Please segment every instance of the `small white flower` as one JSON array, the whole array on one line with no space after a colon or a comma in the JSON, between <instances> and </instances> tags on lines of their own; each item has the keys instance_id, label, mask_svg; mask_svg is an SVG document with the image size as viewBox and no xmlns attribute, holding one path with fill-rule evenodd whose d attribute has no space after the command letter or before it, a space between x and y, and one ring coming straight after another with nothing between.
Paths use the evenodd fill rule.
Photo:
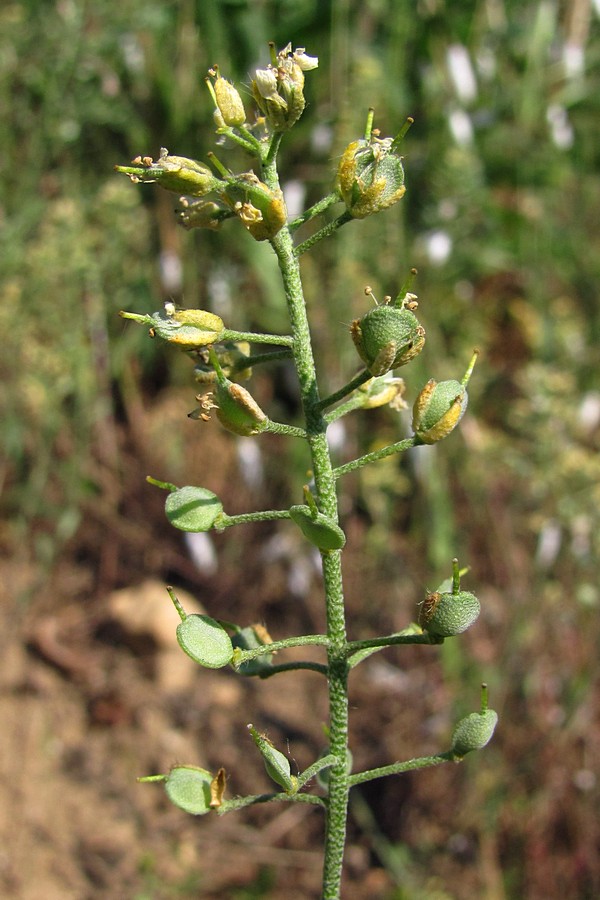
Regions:
<instances>
[{"instance_id":1,"label":"small white flower","mask_svg":"<svg viewBox=\"0 0 600 900\"><path fill-rule=\"evenodd\" d=\"M273 100L277 101L279 98L277 92L277 78L275 70L271 68L265 69L257 69L255 73L255 81L258 91L263 98L267 100Z\"/></svg>"},{"instance_id":2,"label":"small white flower","mask_svg":"<svg viewBox=\"0 0 600 900\"><path fill-rule=\"evenodd\" d=\"M293 58L296 63L301 69L303 71L308 71L318 67L318 57L312 57L307 55L304 48L297 48L293 54Z\"/></svg>"}]
</instances>

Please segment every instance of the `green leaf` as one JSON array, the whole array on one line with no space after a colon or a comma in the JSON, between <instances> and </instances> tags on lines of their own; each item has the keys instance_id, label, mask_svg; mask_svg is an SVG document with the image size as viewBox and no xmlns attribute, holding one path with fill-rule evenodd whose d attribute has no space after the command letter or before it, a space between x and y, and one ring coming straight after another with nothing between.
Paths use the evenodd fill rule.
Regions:
<instances>
[{"instance_id":1,"label":"green leaf","mask_svg":"<svg viewBox=\"0 0 600 900\"><path fill-rule=\"evenodd\" d=\"M177 639L181 647L188 656L200 665L209 668L220 668L229 664L233 657L233 648L230 637L220 623L208 616L197 614L186 615L177 628Z\"/></svg>"},{"instance_id":2,"label":"green leaf","mask_svg":"<svg viewBox=\"0 0 600 900\"><path fill-rule=\"evenodd\" d=\"M165 503L165 512L170 523L175 527L183 531L199 533L209 531L223 512L223 505L214 493L205 488L192 486L185 486L169 494Z\"/></svg>"}]
</instances>

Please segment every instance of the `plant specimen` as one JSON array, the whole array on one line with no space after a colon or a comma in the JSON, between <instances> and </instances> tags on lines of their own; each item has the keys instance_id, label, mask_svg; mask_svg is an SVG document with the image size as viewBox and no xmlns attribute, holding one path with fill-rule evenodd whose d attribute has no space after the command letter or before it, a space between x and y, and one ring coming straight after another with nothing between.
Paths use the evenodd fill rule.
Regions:
<instances>
[{"instance_id":1,"label":"plant specimen","mask_svg":"<svg viewBox=\"0 0 600 900\"><path fill-rule=\"evenodd\" d=\"M138 156L130 165L115 167L136 182L155 182L181 196L180 222L187 228L218 228L232 218L257 240L269 242L279 266L290 325L289 334L249 333L228 328L219 316L206 310L178 309L171 303L152 315L123 312L124 317L149 326L151 334L183 349L196 361L196 379L212 390L200 396L192 417L207 421L213 414L228 431L245 436L271 432L308 444L313 481L303 486L303 501L288 508L227 515L218 496L205 486L178 486L151 478L150 482L167 491L166 516L175 527L188 532L222 531L239 524L278 519L297 529L320 551L327 632L273 641L263 626L234 624L205 615L186 614L171 587L169 593L180 618L176 636L184 652L205 668L233 667L241 676L267 678L298 669L311 669L326 678L329 700L328 749L304 771L293 775L288 757L251 724L248 729L276 789L270 794L225 798L225 771L210 772L192 765L176 765L167 773L141 779L163 781L171 801L191 814L224 813L259 802L276 801L313 804L323 809L326 820L322 896L328 900L340 897L349 791L356 785L380 777L461 759L470 751L485 746L494 732L497 716L487 705L487 689L482 687L481 708L457 724L449 751L354 773L348 739L348 678L351 670L380 649L400 644L439 644L469 627L479 615L479 601L462 587L458 560L453 560L451 576L422 602L419 620L398 633L365 640L348 640L341 562L346 538L338 516L337 482L348 473L383 458L444 439L456 426L467 408L467 386L476 358L475 353L462 380L428 381L414 400L412 436L335 467L327 438L328 425L351 412L385 406L405 409L403 380L393 374L421 352L427 335L417 316L417 297L411 290L415 273L412 269L396 295L377 305L368 287L370 308L351 324L350 333L363 366L346 384L324 397L320 391L301 276L300 257L345 224L379 213L399 201L405 193L404 169L399 147L412 121L408 119L395 138L383 138L373 127L373 110L369 111L364 135L348 145L341 156L332 193L289 222L278 172L278 152L282 140L304 112L304 73L316 68L319 60L289 46L279 52L271 45L271 63L256 72L251 86L258 113L250 119L238 90L213 67L207 81L214 102L217 133L243 148L254 160L254 170L235 175L212 153L209 165L161 151L158 159ZM294 362L303 413L303 426L274 422L240 383L254 368L287 357ZM324 662L275 662L275 653L295 646L322 646ZM343 210L302 241L294 239L298 229L339 205Z\"/></svg>"}]
</instances>

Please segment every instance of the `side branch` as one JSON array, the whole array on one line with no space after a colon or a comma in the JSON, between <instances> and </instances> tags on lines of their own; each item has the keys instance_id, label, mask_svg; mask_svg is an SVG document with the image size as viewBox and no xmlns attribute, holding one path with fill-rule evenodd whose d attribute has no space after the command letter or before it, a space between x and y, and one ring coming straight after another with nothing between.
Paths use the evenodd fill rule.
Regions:
<instances>
[{"instance_id":1,"label":"side branch","mask_svg":"<svg viewBox=\"0 0 600 900\"><path fill-rule=\"evenodd\" d=\"M312 645L329 646L329 638L325 635L318 634L316 635L307 635L289 638L278 641L267 643L255 648L241 651L238 647L234 652L233 661L234 668L237 668L244 663L270 653L299 646L308 646Z\"/></svg>"},{"instance_id":2,"label":"side branch","mask_svg":"<svg viewBox=\"0 0 600 900\"><path fill-rule=\"evenodd\" d=\"M306 803L316 805L326 809L326 803L324 799L313 794L301 793L292 794L284 793L267 793L256 795L250 795L223 801L217 811L220 815L249 806L262 803L277 802L283 802Z\"/></svg>"},{"instance_id":3,"label":"side branch","mask_svg":"<svg viewBox=\"0 0 600 900\"><path fill-rule=\"evenodd\" d=\"M372 374L366 369L363 369L346 384L333 393L319 401L316 408L323 410L341 400L372 378Z\"/></svg>"},{"instance_id":4,"label":"side branch","mask_svg":"<svg viewBox=\"0 0 600 900\"><path fill-rule=\"evenodd\" d=\"M291 233L292 233L305 223L326 211L332 205L341 200L339 193L336 190L320 200L295 219L289 223L288 227Z\"/></svg>"},{"instance_id":5,"label":"side branch","mask_svg":"<svg viewBox=\"0 0 600 900\"><path fill-rule=\"evenodd\" d=\"M332 234L342 226L354 218L347 210L337 218L322 228L295 248L294 252L296 257L298 257L324 238Z\"/></svg>"},{"instance_id":6,"label":"side branch","mask_svg":"<svg viewBox=\"0 0 600 900\"><path fill-rule=\"evenodd\" d=\"M455 755L451 750L443 753L432 756L412 759L404 762L400 762L350 775L348 780L350 787L375 779L418 769L436 766L446 762L455 761Z\"/></svg>"},{"instance_id":7,"label":"side branch","mask_svg":"<svg viewBox=\"0 0 600 900\"><path fill-rule=\"evenodd\" d=\"M385 447L378 451L374 451L341 466L334 468L333 473L336 479L350 472L360 468L370 463L404 451L410 449L418 444L418 439L414 436Z\"/></svg>"}]
</instances>

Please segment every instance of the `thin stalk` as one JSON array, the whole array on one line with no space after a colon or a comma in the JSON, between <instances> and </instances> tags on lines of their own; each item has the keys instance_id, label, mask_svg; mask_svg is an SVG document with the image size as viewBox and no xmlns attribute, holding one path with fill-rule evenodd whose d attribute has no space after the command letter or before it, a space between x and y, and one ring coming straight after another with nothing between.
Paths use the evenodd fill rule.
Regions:
<instances>
[{"instance_id":1,"label":"thin stalk","mask_svg":"<svg viewBox=\"0 0 600 900\"><path fill-rule=\"evenodd\" d=\"M286 793L267 793L258 795L250 795L243 797L238 797L223 801L217 809L217 813L221 815L253 805L278 801L283 802L302 803L320 806L325 806L325 801L320 797L313 794L303 793L290 794Z\"/></svg>"},{"instance_id":2,"label":"thin stalk","mask_svg":"<svg viewBox=\"0 0 600 900\"><path fill-rule=\"evenodd\" d=\"M376 461L397 453L410 449L418 444L418 439L414 436L385 447L378 451L374 451L338 467L334 468L334 477L338 478L350 472Z\"/></svg>"},{"instance_id":3,"label":"thin stalk","mask_svg":"<svg viewBox=\"0 0 600 900\"><path fill-rule=\"evenodd\" d=\"M233 372L243 371L259 364L268 363L291 358L291 351L289 348L278 351L271 351L259 354L250 355L247 360L239 360L233 367Z\"/></svg>"},{"instance_id":4,"label":"thin stalk","mask_svg":"<svg viewBox=\"0 0 600 900\"><path fill-rule=\"evenodd\" d=\"M347 685L349 668L346 657L346 629L340 551L322 552L322 559L327 621L330 723L329 727L330 753L336 760L329 773L323 876L322 900L339 900L340 895L349 793L348 776L346 769L348 741L348 708ZM326 436L327 425L322 415L310 332L298 261L289 227L284 227L270 240L280 268L294 340L293 352L299 383L318 501L321 511L338 522L338 508L335 479ZM274 153L263 166L263 180L273 190L280 189Z\"/></svg>"},{"instance_id":5,"label":"thin stalk","mask_svg":"<svg viewBox=\"0 0 600 900\"><path fill-rule=\"evenodd\" d=\"M399 774L409 771L436 766L449 761L455 761L456 758L452 751L427 757L416 758L402 762L392 764L358 773L349 777L350 787L382 777Z\"/></svg>"},{"instance_id":6,"label":"thin stalk","mask_svg":"<svg viewBox=\"0 0 600 900\"><path fill-rule=\"evenodd\" d=\"M340 195L336 190L320 200L291 222L289 224L289 229L292 233L305 223L328 209L332 205L341 200Z\"/></svg>"},{"instance_id":7,"label":"thin stalk","mask_svg":"<svg viewBox=\"0 0 600 900\"><path fill-rule=\"evenodd\" d=\"M328 677L328 669L326 665L309 661L299 661L274 665L257 674L262 681L278 674L291 671L304 670L312 671Z\"/></svg>"},{"instance_id":8,"label":"thin stalk","mask_svg":"<svg viewBox=\"0 0 600 900\"><path fill-rule=\"evenodd\" d=\"M346 384L336 391L319 402L319 408L323 410L341 400L356 389L374 377L367 369L363 369Z\"/></svg>"},{"instance_id":9,"label":"thin stalk","mask_svg":"<svg viewBox=\"0 0 600 900\"><path fill-rule=\"evenodd\" d=\"M295 253L298 257L324 238L332 234L343 225L353 220L352 216L347 210L331 222L326 225L295 248Z\"/></svg>"},{"instance_id":10,"label":"thin stalk","mask_svg":"<svg viewBox=\"0 0 600 900\"><path fill-rule=\"evenodd\" d=\"M319 634L317 635L306 635L288 638L277 641L266 643L254 648L246 650L237 649L234 654L234 666L238 667L242 664L268 654L287 649L300 646L327 646L329 643L327 636Z\"/></svg>"},{"instance_id":11,"label":"thin stalk","mask_svg":"<svg viewBox=\"0 0 600 900\"><path fill-rule=\"evenodd\" d=\"M296 437L304 438L308 437L304 429L284 423L275 422L269 419L264 426L262 433L268 433L279 434Z\"/></svg>"},{"instance_id":12,"label":"thin stalk","mask_svg":"<svg viewBox=\"0 0 600 900\"><path fill-rule=\"evenodd\" d=\"M219 338L220 341L244 341L258 343L280 345L290 347L293 343L293 337L286 335L265 334L250 332L244 332L228 329L224 329Z\"/></svg>"},{"instance_id":13,"label":"thin stalk","mask_svg":"<svg viewBox=\"0 0 600 900\"><path fill-rule=\"evenodd\" d=\"M352 412L358 409L364 408L364 399L360 397L352 397L347 401L328 413L325 414L325 418L328 424L329 425Z\"/></svg>"},{"instance_id":14,"label":"thin stalk","mask_svg":"<svg viewBox=\"0 0 600 900\"><path fill-rule=\"evenodd\" d=\"M268 510L258 511L230 516L224 513L219 517L215 524L216 529L220 531L224 529L235 525L242 524L281 519L290 519L289 510ZM154 479L150 483L156 483Z\"/></svg>"}]
</instances>

